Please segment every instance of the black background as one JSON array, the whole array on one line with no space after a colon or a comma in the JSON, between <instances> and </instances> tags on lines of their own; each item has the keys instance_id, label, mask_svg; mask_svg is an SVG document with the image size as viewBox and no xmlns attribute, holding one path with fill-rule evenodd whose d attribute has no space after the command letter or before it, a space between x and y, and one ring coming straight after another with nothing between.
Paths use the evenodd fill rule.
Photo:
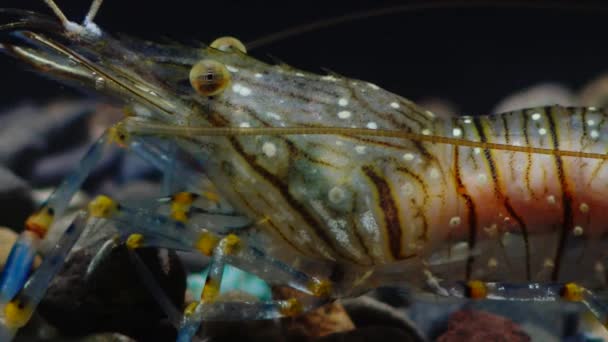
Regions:
<instances>
[{"instance_id":1,"label":"black background","mask_svg":"<svg viewBox=\"0 0 608 342\"><path fill-rule=\"evenodd\" d=\"M581 0L565 2L547 1L528 1L537 4L547 4L538 9L505 6L506 1L496 1L465 8L446 7L404 12L394 11L386 15L342 23L285 39L253 50L251 55L268 60L270 55L298 68L318 72L326 68L341 74L370 81L415 101L432 96L442 98L454 103L462 113L486 113L501 99L513 92L541 82L561 82L575 91L608 68L608 3ZM153 39L163 36L183 41L211 41L218 36L234 35L246 43L274 32L345 14L417 2L407 1L264 1L208 0L132 1L106 0L96 21L105 31L126 33L144 38ZM0 108L31 98L42 99L54 96L79 94L46 79L24 71L19 64L4 56L0 56ZM56 0L71 20L80 21L89 6L87 0ZM0 7L10 7L49 12L41 0L3 0ZM565 3L583 5L587 9L558 8ZM437 1L426 1L429 7L438 6Z\"/></svg>"}]
</instances>

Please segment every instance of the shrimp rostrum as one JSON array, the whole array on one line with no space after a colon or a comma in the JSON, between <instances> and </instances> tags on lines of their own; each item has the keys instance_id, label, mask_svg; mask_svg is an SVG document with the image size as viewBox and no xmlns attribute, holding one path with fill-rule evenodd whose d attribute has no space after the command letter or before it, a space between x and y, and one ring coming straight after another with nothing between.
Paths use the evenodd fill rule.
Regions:
<instances>
[{"instance_id":1,"label":"shrimp rostrum","mask_svg":"<svg viewBox=\"0 0 608 342\"><path fill-rule=\"evenodd\" d=\"M123 101L128 109L128 116L105 132L38 211L30 216L5 268L0 285L0 339L7 340L27 322L82 231L112 227L118 234L98 253L121 241L131 250L146 246L192 251L209 257L210 269L200 300L183 308L172 307L157 288L155 295L179 331L178 340L190 340L203 320L264 319L296 315L337 298L357 295L380 285L405 285L443 295L504 300L565 300L585 303L602 321L607 314L600 296L606 285L606 211L608 114L599 108L570 108L555 106L525 109L496 115L468 117L440 117L373 84L336 75L321 76L282 65L268 65L247 55L241 43L232 38L217 39L209 46L188 47L177 44L159 44L127 38L116 39L100 30L92 20L101 1L96 1L82 26L67 20L52 1L48 1L59 19L19 10L2 10L1 30L10 35L1 46L4 52L51 76ZM109 194L98 196L83 210L45 256L41 265L30 274L32 260L53 221L64 214L69 201L105 154L116 148L132 152L158 168L163 175L163 193L139 206L116 202ZM265 302L225 301L219 291L226 263L253 273L271 284L297 290Z\"/></svg>"}]
</instances>

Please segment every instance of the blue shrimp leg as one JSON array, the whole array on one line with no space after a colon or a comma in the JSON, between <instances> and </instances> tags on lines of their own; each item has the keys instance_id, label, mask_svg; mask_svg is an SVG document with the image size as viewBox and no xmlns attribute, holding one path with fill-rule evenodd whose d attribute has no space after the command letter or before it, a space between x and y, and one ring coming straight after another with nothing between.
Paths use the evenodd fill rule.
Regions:
<instances>
[{"instance_id":1,"label":"blue shrimp leg","mask_svg":"<svg viewBox=\"0 0 608 342\"><path fill-rule=\"evenodd\" d=\"M127 245L131 249L146 247L160 247L193 251L197 251L212 258L209 274L200 302L190 306L186 309L179 335L179 340L189 340L196 332L203 319L256 319L280 317L294 315L317 306L329 300L331 293L331 285L329 281L310 276L268 256L259 249L251 246L234 233L222 236L189 222L187 215L177 214L185 207L192 205L194 195L187 193L180 193L172 196L171 214L167 216L157 212L159 208L131 208L121 204L117 204L107 197L101 196L94 202L103 203L109 207L115 208L107 218L122 227L122 233L129 234ZM227 303L216 301L221 284L224 267L228 262L247 271L299 290L310 297L303 300L294 298L258 303ZM153 286L150 289L170 316L174 316L175 309L164 299L160 289ZM147 276L143 264L140 273L149 281L154 281ZM216 215L217 225L225 219L225 215ZM227 311L223 306L238 308L237 312Z\"/></svg>"},{"instance_id":2,"label":"blue shrimp leg","mask_svg":"<svg viewBox=\"0 0 608 342\"><path fill-rule=\"evenodd\" d=\"M50 196L42 207L28 218L25 225L25 230L21 233L10 254L8 262L0 278L0 309L4 308L4 304L12 299L23 286L29 274L40 241L44 238L54 219L64 212L71 199L95 166L108 151L110 139L109 134L104 134L88 151L76 169L70 173L62 183Z\"/></svg>"},{"instance_id":3,"label":"blue shrimp leg","mask_svg":"<svg viewBox=\"0 0 608 342\"><path fill-rule=\"evenodd\" d=\"M68 254L88 224L96 226L104 222L97 220L88 221L89 215L82 212L75 219L52 249L46 256L40 266L25 284L22 290L3 307L0 316L0 341L10 341L18 330L28 322L34 311L42 299L49 285L53 278L64 264Z\"/></svg>"},{"instance_id":4,"label":"blue shrimp leg","mask_svg":"<svg viewBox=\"0 0 608 342\"><path fill-rule=\"evenodd\" d=\"M80 188L89 175L103 158L109 154L113 148L124 148L132 151L162 170L171 164L172 160L163 153L153 154L150 146L138 138L134 133L132 138L130 132L123 131L118 124L106 131L87 152L78 165L49 197L38 211L31 215L25 223L25 230L18 239L12 249L7 263L0 277L0 311L4 311L6 304L12 300L23 287L31 270L33 261L40 241L45 238L55 218L62 215L74 195ZM194 175L186 170L175 175L177 179L181 179L185 182L192 182Z\"/></svg>"}]
</instances>

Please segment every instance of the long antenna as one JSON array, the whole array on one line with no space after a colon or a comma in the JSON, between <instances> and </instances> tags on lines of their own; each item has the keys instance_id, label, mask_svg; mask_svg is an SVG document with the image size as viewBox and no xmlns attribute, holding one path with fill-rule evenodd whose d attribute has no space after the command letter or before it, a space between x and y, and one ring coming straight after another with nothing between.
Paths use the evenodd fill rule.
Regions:
<instances>
[{"instance_id":1,"label":"long antenna","mask_svg":"<svg viewBox=\"0 0 608 342\"><path fill-rule=\"evenodd\" d=\"M433 1L423 1L377 8L350 13L316 21L309 23L288 28L253 40L244 44L248 50L251 50L303 34L327 28L341 24L374 17L426 10L452 8L472 8L485 6L491 8L517 8L540 9L596 10L607 10L608 8L605 4L581 0L577 1L535 0L537 1L523 0L502 1L500 0L435 0Z\"/></svg>"}]
</instances>

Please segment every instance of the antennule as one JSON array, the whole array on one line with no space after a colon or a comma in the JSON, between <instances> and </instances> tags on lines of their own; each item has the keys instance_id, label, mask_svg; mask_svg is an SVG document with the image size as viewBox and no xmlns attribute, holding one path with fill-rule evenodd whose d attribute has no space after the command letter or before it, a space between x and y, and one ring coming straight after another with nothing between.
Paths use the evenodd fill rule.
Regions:
<instances>
[{"instance_id":1,"label":"antennule","mask_svg":"<svg viewBox=\"0 0 608 342\"><path fill-rule=\"evenodd\" d=\"M69 20L61 10L54 0L42 0L45 2L58 18L66 31L70 34L78 36L86 36L90 38L95 38L101 36L101 31L97 25L93 21L103 1L104 0L93 0L93 1L85 18L82 25L76 23Z\"/></svg>"}]
</instances>

